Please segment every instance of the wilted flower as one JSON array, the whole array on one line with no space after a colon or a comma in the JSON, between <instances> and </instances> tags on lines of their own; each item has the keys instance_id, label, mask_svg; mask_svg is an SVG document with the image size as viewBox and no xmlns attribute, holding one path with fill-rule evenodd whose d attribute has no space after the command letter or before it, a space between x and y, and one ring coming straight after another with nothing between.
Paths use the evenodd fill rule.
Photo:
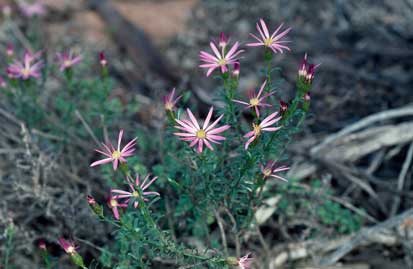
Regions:
<instances>
[{"instance_id":1,"label":"wilted flower","mask_svg":"<svg viewBox=\"0 0 413 269\"><path fill-rule=\"evenodd\" d=\"M18 3L18 5L22 12L26 17L40 16L45 14L46 12L46 10L44 4L39 0L28 1L26 0L19 0Z\"/></svg>"},{"instance_id":2,"label":"wilted flower","mask_svg":"<svg viewBox=\"0 0 413 269\"><path fill-rule=\"evenodd\" d=\"M36 78L40 77L40 71L43 65L42 61L37 59L41 56L41 52L38 52L34 54L32 54L28 51L26 51L24 57L24 61L22 62L17 60L10 64L7 70L9 77L14 78L21 78L24 80L26 80L32 77Z\"/></svg>"},{"instance_id":3,"label":"wilted flower","mask_svg":"<svg viewBox=\"0 0 413 269\"><path fill-rule=\"evenodd\" d=\"M126 198L127 199L122 202L125 204L129 203L130 199L134 199L134 207L137 208L139 204L138 197L139 199L140 194L138 190L138 189L142 191L142 197L141 197L144 201L148 201L148 199L144 196L150 195L154 195L158 196L161 195L157 192L145 192L145 190L159 177L154 177L148 182L147 182L150 176L149 173L141 184L138 174L136 177L134 182L132 178L128 177L127 175L127 180L129 183L130 192L125 191L117 189L111 190L112 195L114 195L114 193L116 198L118 199L122 199Z\"/></svg>"},{"instance_id":4,"label":"wilted flower","mask_svg":"<svg viewBox=\"0 0 413 269\"><path fill-rule=\"evenodd\" d=\"M75 253L76 253L76 247L73 241L70 241L63 238L59 238L59 240L58 240L60 245L64 250L67 254L72 255Z\"/></svg>"},{"instance_id":5,"label":"wilted flower","mask_svg":"<svg viewBox=\"0 0 413 269\"><path fill-rule=\"evenodd\" d=\"M119 203L118 198L117 196L112 196L112 195L108 198L107 202L110 209L111 208L113 213L116 220L119 220L120 218L120 216L119 212L118 207L123 208L125 208L129 205L126 203Z\"/></svg>"},{"instance_id":6,"label":"wilted flower","mask_svg":"<svg viewBox=\"0 0 413 269\"><path fill-rule=\"evenodd\" d=\"M77 253L75 244L71 241L63 239L65 238L60 238L59 240L59 244L70 257L71 261L78 266L82 268L84 268L84 265L83 258Z\"/></svg>"},{"instance_id":7,"label":"wilted flower","mask_svg":"<svg viewBox=\"0 0 413 269\"><path fill-rule=\"evenodd\" d=\"M278 114L278 112L274 112L263 120L259 125L253 123L253 130L244 135L245 138L249 138L245 145L245 149L248 149L249 145L256 139L260 136L262 131L266 131L273 132L278 130L283 127L282 126L274 127L269 127L279 121L282 117L275 118Z\"/></svg>"},{"instance_id":8,"label":"wilted flower","mask_svg":"<svg viewBox=\"0 0 413 269\"><path fill-rule=\"evenodd\" d=\"M266 81L264 81L258 93L256 93L253 91L249 91L248 95L249 97L249 101L247 102L239 100L233 99L232 101L242 104L246 105L247 107L245 108L254 108L255 110L256 116L258 117L260 116L259 109L261 107L271 107L271 105L263 102L266 98L274 94L276 92L271 92L266 94L262 96L261 95L265 87L266 83Z\"/></svg>"},{"instance_id":9,"label":"wilted flower","mask_svg":"<svg viewBox=\"0 0 413 269\"><path fill-rule=\"evenodd\" d=\"M175 88L173 88L170 94L166 96L163 96L163 101L164 107L166 111L173 111L175 108L176 103L182 98L182 95L179 96L175 98Z\"/></svg>"},{"instance_id":10,"label":"wilted flower","mask_svg":"<svg viewBox=\"0 0 413 269\"><path fill-rule=\"evenodd\" d=\"M207 116L205 120L202 129L191 111L187 108L188 117L189 115L190 120L186 120L184 119L180 120L176 119L174 120L181 126L175 126L175 128L185 131L185 133L174 133L175 135L180 136L181 140L190 142L190 148L198 144L197 149L197 153L201 153L203 151L203 147L204 143L210 150L214 150L210 142L218 144L226 138L218 135L216 135L226 130L231 127L229 125L225 125L217 128L214 128L222 118L224 116L222 115L216 120L211 124L209 124L212 116L213 111L213 107L211 107Z\"/></svg>"},{"instance_id":11,"label":"wilted flower","mask_svg":"<svg viewBox=\"0 0 413 269\"><path fill-rule=\"evenodd\" d=\"M107 158L94 162L90 165L91 167L111 162L113 162L113 169L117 171L118 164L127 162L126 157L128 157L132 156L135 150L133 147L135 146L137 138L135 138L128 143L122 148L124 149L120 149L121 142L123 134L123 130L120 130L118 138L118 142L116 150L114 147L111 143L107 145L107 144L102 143L103 149L103 151L99 150L96 149L96 151L102 154L107 157Z\"/></svg>"},{"instance_id":12,"label":"wilted flower","mask_svg":"<svg viewBox=\"0 0 413 269\"><path fill-rule=\"evenodd\" d=\"M217 68L221 68L221 73L224 73L228 71L227 65L233 64L239 61L238 56L244 50L238 50L239 46L239 42L236 42L228 52L226 52L226 45L223 47L221 47L221 53L218 49L214 42L210 42L210 46L214 54L213 55L202 50L199 55L200 59L204 64L199 65L199 67L208 69L207 76L208 76Z\"/></svg>"},{"instance_id":13,"label":"wilted flower","mask_svg":"<svg viewBox=\"0 0 413 269\"><path fill-rule=\"evenodd\" d=\"M60 71L63 71L77 64L82 60L82 56L80 55L74 56L72 49L71 51L70 49L69 53L56 53L56 54L58 61L60 68L59 66Z\"/></svg>"},{"instance_id":14,"label":"wilted flower","mask_svg":"<svg viewBox=\"0 0 413 269\"><path fill-rule=\"evenodd\" d=\"M311 84L314 77L315 70L320 64L315 65L311 63L307 69L307 53L305 53L304 57L298 71L299 78L301 78L305 80L306 82Z\"/></svg>"},{"instance_id":15,"label":"wilted flower","mask_svg":"<svg viewBox=\"0 0 413 269\"><path fill-rule=\"evenodd\" d=\"M290 168L286 166L281 166L277 167L277 162L275 161L268 161L265 166L265 167L262 165L260 165L261 172L264 178L270 177L274 177L282 180L288 182L288 180L276 174L277 173L283 171L289 170Z\"/></svg>"},{"instance_id":16,"label":"wilted flower","mask_svg":"<svg viewBox=\"0 0 413 269\"><path fill-rule=\"evenodd\" d=\"M292 29L290 28L289 28L280 33L278 33L282 27L284 25L282 24L275 30L271 36L270 35L267 27L263 19L260 19L260 23L256 22L256 27L258 31L261 36L261 39L259 38L255 35L250 33L250 35L258 41L259 42L254 42L246 44L246 46L256 47L257 46L264 46L269 48L275 53L279 52L283 54L283 49L288 50L290 50L290 48L282 44L288 43L290 41L280 40Z\"/></svg>"},{"instance_id":17,"label":"wilted flower","mask_svg":"<svg viewBox=\"0 0 413 269\"><path fill-rule=\"evenodd\" d=\"M238 265L240 269L252 269L252 265L251 264L254 259L253 258L249 258L250 254L249 252L248 254L238 259L238 264L236 265Z\"/></svg>"}]
</instances>

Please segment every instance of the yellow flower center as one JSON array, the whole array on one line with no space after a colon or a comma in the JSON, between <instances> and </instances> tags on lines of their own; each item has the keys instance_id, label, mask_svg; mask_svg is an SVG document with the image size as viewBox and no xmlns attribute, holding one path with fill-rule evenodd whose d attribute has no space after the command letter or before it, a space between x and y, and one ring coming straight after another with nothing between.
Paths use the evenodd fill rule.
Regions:
<instances>
[{"instance_id":1,"label":"yellow flower center","mask_svg":"<svg viewBox=\"0 0 413 269\"><path fill-rule=\"evenodd\" d=\"M271 175L271 169L265 169L263 172L264 177L267 177Z\"/></svg>"},{"instance_id":2,"label":"yellow flower center","mask_svg":"<svg viewBox=\"0 0 413 269\"><path fill-rule=\"evenodd\" d=\"M196 137L200 139L205 139L206 137L206 133L205 131L201 129L202 130L197 131L196 133Z\"/></svg>"},{"instance_id":3,"label":"yellow flower center","mask_svg":"<svg viewBox=\"0 0 413 269\"><path fill-rule=\"evenodd\" d=\"M165 110L172 111L174 106L173 103L169 102L166 102L164 106L165 108Z\"/></svg>"},{"instance_id":4,"label":"yellow flower center","mask_svg":"<svg viewBox=\"0 0 413 269\"><path fill-rule=\"evenodd\" d=\"M30 72L30 69L26 68L25 67L22 71L22 74L25 76L29 76Z\"/></svg>"},{"instance_id":5,"label":"yellow flower center","mask_svg":"<svg viewBox=\"0 0 413 269\"><path fill-rule=\"evenodd\" d=\"M218 64L222 66L222 65L226 65L226 59L220 59L218 62Z\"/></svg>"},{"instance_id":6,"label":"yellow flower center","mask_svg":"<svg viewBox=\"0 0 413 269\"><path fill-rule=\"evenodd\" d=\"M118 206L118 202L114 199L112 199L110 200L110 204L113 208L114 207Z\"/></svg>"},{"instance_id":7,"label":"yellow flower center","mask_svg":"<svg viewBox=\"0 0 413 269\"><path fill-rule=\"evenodd\" d=\"M270 38L266 38L265 40L264 38L264 45L268 47L274 42L274 40Z\"/></svg>"},{"instance_id":8,"label":"yellow flower center","mask_svg":"<svg viewBox=\"0 0 413 269\"><path fill-rule=\"evenodd\" d=\"M139 198L139 192L138 191L134 191L132 194L133 197L135 198Z\"/></svg>"},{"instance_id":9,"label":"yellow flower center","mask_svg":"<svg viewBox=\"0 0 413 269\"><path fill-rule=\"evenodd\" d=\"M69 60L65 60L64 63L65 66L69 66L73 63Z\"/></svg>"},{"instance_id":10,"label":"yellow flower center","mask_svg":"<svg viewBox=\"0 0 413 269\"><path fill-rule=\"evenodd\" d=\"M253 127L254 135L258 137L260 135L261 131L261 127L258 125L254 123L253 122Z\"/></svg>"},{"instance_id":11,"label":"yellow flower center","mask_svg":"<svg viewBox=\"0 0 413 269\"><path fill-rule=\"evenodd\" d=\"M116 152L115 150L112 154L112 158L115 159L119 159L121 156L121 152L116 150Z\"/></svg>"},{"instance_id":12,"label":"yellow flower center","mask_svg":"<svg viewBox=\"0 0 413 269\"><path fill-rule=\"evenodd\" d=\"M259 103L259 99L257 98L253 98L249 100L250 104L250 105L255 106L257 106Z\"/></svg>"}]
</instances>

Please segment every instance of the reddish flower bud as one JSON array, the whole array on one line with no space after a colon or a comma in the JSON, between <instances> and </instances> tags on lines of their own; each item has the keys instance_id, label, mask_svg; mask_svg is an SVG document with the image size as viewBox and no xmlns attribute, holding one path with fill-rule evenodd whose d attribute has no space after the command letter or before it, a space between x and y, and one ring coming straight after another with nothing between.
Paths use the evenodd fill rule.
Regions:
<instances>
[{"instance_id":1,"label":"reddish flower bud","mask_svg":"<svg viewBox=\"0 0 413 269\"><path fill-rule=\"evenodd\" d=\"M12 44L8 44L7 47L7 48L6 52L8 57L12 57L14 54L14 48Z\"/></svg>"},{"instance_id":2,"label":"reddish flower bud","mask_svg":"<svg viewBox=\"0 0 413 269\"><path fill-rule=\"evenodd\" d=\"M100 63L102 67L106 67L107 65L107 60L105 54L104 50L103 52L102 50L99 54Z\"/></svg>"},{"instance_id":3,"label":"reddish flower bud","mask_svg":"<svg viewBox=\"0 0 413 269\"><path fill-rule=\"evenodd\" d=\"M311 63L307 69L307 54L305 54L303 59L302 62L299 67L298 74L299 78L304 79L305 82L309 84L311 84L313 80L314 76L315 70L320 64L315 65Z\"/></svg>"},{"instance_id":4,"label":"reddish flower bud","mask_svg":"<svg viewBox=\"0 0 413 269\"><path fill-rule=\"evenodd\" d=\"M283 114L287 111L288 107L287 103L285 101L281 100L280 101L280 113Z\"/></svg>"},{"instance_id":5,"label":"reddish flower bud","mask_svg":"<svg viewBox=\"0 0 413 269\"><path fill-rule=\"evenodd\" d=\"M41 240L38 242L38 245L39 249L44 250L46 250L46 245L45 241Z\"/></svg>"},{"instance_id":6,"label":"reddish flower bud","mask_svg":"<svg viewBox=\"0 0 413 269\"><path fill-rule=\"evenodd\" d=\"M239 77L240 69L240 64L239 62L235 62L233 66L233 70L232 73L234 77Z\"/></svg>"},{"instance_id":7,"label":"reddish flower bud","mask_svg":"<svg viewBox=\"0 0 413 269\"><path fill-rule=\"evenodd\" d=\"M311 92L307 92L304 97L304 100L308 102L311 100L310 93Z\"/></svg>"},{"instance_id":8,"label":"reddish flower bud","mask_svg":"<svg viewBox=\"0 0 413 269\"><path fill-rule=\"evenodd\" d=\"M224 48L227 46L229 40L226 36L224 32L221 32L220 34L219 47Z\"/></svg>"},{"instance_id":9,"label":"reddish flower bud","mask_svg":"<svg viewBox=\"0 0 413 269\"><path fill-rule=\"evenodd\" d=\"M87 195L87 198L86 196L89 205L91 206L95 206L96 205L96 201L95 200L91 195Z\"/></svg>"}]
</instances>

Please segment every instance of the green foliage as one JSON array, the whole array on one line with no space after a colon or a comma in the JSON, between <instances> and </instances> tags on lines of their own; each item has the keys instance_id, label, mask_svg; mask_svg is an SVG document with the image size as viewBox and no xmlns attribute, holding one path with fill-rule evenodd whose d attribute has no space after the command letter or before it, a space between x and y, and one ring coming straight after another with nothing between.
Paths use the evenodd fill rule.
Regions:
<instances>
[{"instance_id":1,"label":"green foliage","mask_svg":"<svg viewBox=\"0 0 413 269\"><path fill-rule=\"evenodd\" d=\"M309 188L294 182L288 185L280 187L277 192L279 194L283 196L278 206L279 213L284 215L291 219L293 219L299 216L312 219L314 223L319 223L319 227L314 227L312 233L314 235L321 233L325 230L333 229L337 232L335 233L346 234L354 232L360 229L363 219L360 215L354 214L353 212L334 200L332 190L322 184L321 180L313 180L310 189Z\"/></svg>"}]
</instances>

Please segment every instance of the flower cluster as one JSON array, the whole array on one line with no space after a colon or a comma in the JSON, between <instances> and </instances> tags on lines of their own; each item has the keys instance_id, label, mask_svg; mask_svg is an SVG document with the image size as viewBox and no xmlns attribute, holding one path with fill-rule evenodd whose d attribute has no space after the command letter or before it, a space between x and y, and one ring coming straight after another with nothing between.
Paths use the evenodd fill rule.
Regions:
<instances>
[{"instance_id":1,"label":"flower cluster","mask_svg":"<svg viewBox=\"0 0 413 269\"><path fill-rule=\"evenodd\" d=\"M44 64L42 59L40 59L42 55L41 51L33 53L28 50L27 49L24 55L23 60L14 59L14 47L10 44L8 44L6 53L9 60L10 59L11 63L6 70L9 78L16 79L20 79L27 80L31 78L36 79L40 77L41 73L41 69L43 68ZM56 53L57 59L57 63L59 66L59 70L62 72L71 68L82 61L82 55L75 55L71 49L68 53Z\"/></svg>"},{"instance_id":2,"label":"flower cluster","mask_svg":"<svg viewBox=\"0 0 413 269\"><path fill-rule=\"evenodd\" d=\"M315 70L320 64L314 65L316 64L310 64L307 68L307 53L305 53L304 57L300 66L299 69L298 73L299 79L303 79L306 83L311 84L313 80L314 76Z\"/></svg>"}]
</instances>

